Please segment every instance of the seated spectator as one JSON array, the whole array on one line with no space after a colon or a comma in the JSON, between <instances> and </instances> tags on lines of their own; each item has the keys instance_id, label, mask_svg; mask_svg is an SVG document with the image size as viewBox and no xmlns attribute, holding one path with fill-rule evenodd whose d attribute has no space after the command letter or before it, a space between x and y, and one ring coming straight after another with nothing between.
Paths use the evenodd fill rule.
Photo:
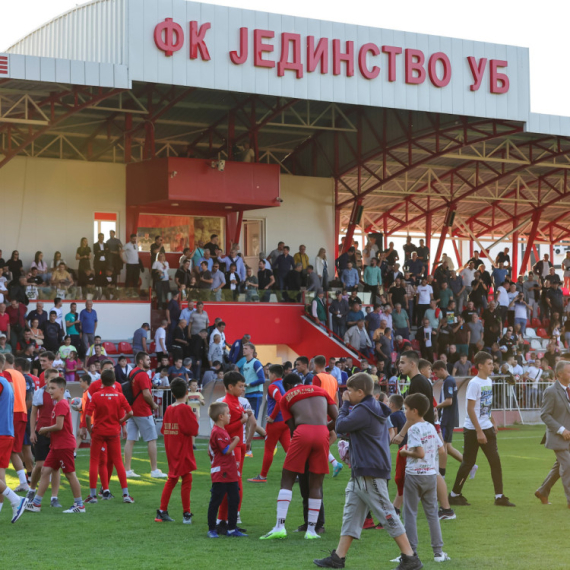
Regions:
<instances>
[{"instance_id":1,"label":"seated spectator","mask_svg":"<svg viewBox=\"0 0 570 570\"><path fill-rule=\"evenodd\" d=\"M67 270L66 266L64 262L59 262L56 270L52 273L51 285L56 288L58 298L59 297L64 297L67 292L69 291L73 284L73 279L71 275Z\"/></svg>"},{"instance_id":2,"label":"seated spectator","mask_svg":"<svg viewBox=\"0 0 570 570\"><path fill-rule=\"evenodd\" d=\"M23 264L20 258L19 252L16 250L14 250L10 258L6 263L13 280L17 279L24 274Z\"/></svg>"},{"instance_id":3,"label":"seated spectator","mask_svg":"<svg viewBox=\"0 0 570 570\"><path fill-rule=\"evenodd\" d=\"M102 344L102 340L100 336L96 335L93 339L93 344L89 346L85 356L89 357L95 354L96 354L95 347L99 346L102 355L107 356L106 350L105 349Z\"/></svg>"},{"instance_id":4,"label":"seated spectator","mask_svg":"<svg viewBox=\"0 0 570 570\"><path fill-rule=\"evenodd\" d=\"M350 327L345 334L344 338L344 342L355 350L367 356L371 355L372 342L365 328L365 323L364 319L359 319L356 324Z\"/></svg>"},{"instance_id":5,"label":"seated spectator","mask_svg":"<svg viewBox=\"0 0 570 570\"><path fill-rule=\"evenodd\" d=\"M206 385L210 382L218 379L218 373L223 373L223 367L221 361L213 361L210 370L207 370L204 374L202 381L202 389L204 389ZM223 381L223 376L222 379Z\"/></svg>"},{"instance_id":6,"label":"seated spectator","mask_svg":"<svg viewBox=\"0 0 570 570\"><path fill-rule=\"evenodd\" d=\"M105 356L102 352L102 346L100 345L95 345L94 348L94 354L88 358L87 363L86 363L88 368L93 363L99 362L99 363L107 359L106 354Z\"/></svg>"},{"instance_id":7,"label":"seated spectator","mask_svg":"<svg viewBox=\"0 0 570 570\"><path fill-rule=\"evenodd\" d=\"M0 334L0 354L11 354L12 350L11 346L7 343L7 339L6 335L2 332Z\"/></svg>"},{"instance_id":8,"label":"seated spectator","mask_svg":"<svg viewBox=\"0 0 570 570\"><path fill-rule=\"evenodd\" d=\"M94 273L91 268L86 268L83 272L79 274L78 285L82 290L82 294L86 299L93 298L96 294L96 278Z\"/></svg>"},{"instance_id":9,"label":"seated spectator","mask_svg":"<svg viewBox=\"0 0 570 570\"><path fill-rule=\"evenodd\" d=\"M117 363L114 368L116 381L121 384L129 380L128 379L129 374L133 369L133 365L129 364L125 355L120 355Z\"/></svg>"}]
</instances>

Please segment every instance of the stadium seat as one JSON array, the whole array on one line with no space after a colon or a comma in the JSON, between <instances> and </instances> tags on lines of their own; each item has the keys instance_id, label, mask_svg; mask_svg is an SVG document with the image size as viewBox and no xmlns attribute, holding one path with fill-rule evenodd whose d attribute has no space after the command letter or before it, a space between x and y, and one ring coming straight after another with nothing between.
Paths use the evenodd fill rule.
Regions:
<instances>
[{"instance_id":1,"label":"stadium seat","mask_svg":"<svg viewBox=\"0 0 570 570\"><path fill-rule=\"evenodd\" d=\"M531 356L531 352L530 351L525 354L525 361L528 362L530 360Z\"/></svg>"},{"instance_id":2,"label":"stadium seat","mask_svg":"<svg viewBox=\"0 0 570 570\"><path fill-rule=\"evenodd\" d=\"M541 328L542 326L541 320L537 318L533 318L532 321L532 327L536 329Z\"/></svg>"},{"instance_id":3,"label":"stadium seat","mask_svg":"<svg viewBox=\"0 0 570 570\"><path fill-rule=\"evenodd\" d=\"M418 351L420 350L420 345L418 340L414 339L412 341L411 339L412 348L413 350Z\"/></svg>"},{"instance_id":4,"label":"stadium seat","mask_svg":"<svg viewBox=\"0 0 570 570\"><path fill-rule=\"evenodd\" d=\"M540 350L542 349L542 345L539 339L534 339L532 340L531 341L531 348L534 350Z\"/></svg>"},{"instance_id":5,"label":"stadium seat","mask_svg":"<svg viewBox=\"0 0 570 570\"><path fill-rule=\"evenodd\" d=\"M542 359L544 357L544 353L542 352L537 352L537 358Z\"/></svg>"},{"instance_id":6,"label":"stadium seat","mask_svg":"<svg viewBox=\"0 0 570 570\"><path fill-rule=\"evenodd\" d=\"M539 338L548 338L548 334L546 330L543 328L537 328L536 333Z\"/></svg>"},{"instance_id":7,"label":"stadium seat","mask_svg":"<svg viewBox=\"0 0 570 570\"><path fill-rule=\"evenodd\" d=\"M398 353L395 351L394 350L391 354L392 363L396 363L398 357Z\"/></svg>"},{"instance_id":8,"label":"stadium seat","mask_svg":"<svg viewBox=\"0 0 570 570\"><path fill-rule=\"evenodd\" d=\"M155 354L156 350L155 352L156 345L154 341L153 340L150 344L150 353L148 354Z\"/></svg>"},{"instance_id":9,"label":"stadium seat","mask_svg":"<svg viewBox=\"0 0 570 570\"><path fill-rule=\"evenodd\" d=\"M538 338L536 332L534 328L527 327L525 331L525 336L530 339L534 338Z\"/></svg>"},{"instance_id":10,"label":"stadium seat","mask_svg":"<svg viewBox=\"0 0 570 570\"><path fill-rule=\"evenodd\" d=\"M546 318L544 318L542 322L544 328L545 327L549 327L550 325L550 319Z\"/></svg>"},{"instance_id":11,"label":"stadium seat","mask_svg":"<svg viewBox=\"0 0 570 570\"><path fill-rule=\"evenodd\" d=\"M118 352L115 344L107 341L103 342L103 346L108 356L109 355L113 355L118 354Z\"/></svg>"},{"instance_id":12,"label":"stadium seat","mask_svg":"<svg viewBox=\"0 0 570 570\"><path fill-rule=\"evenodd\" d=\"M123 341L122 340L119 344L119 352L122 354L133 354L133 349L130 343Z\"/></svg>"},{"instance_id":13,"label":"stadium seat","mask_svg":"<svg viewBox=\"0 0 570 570\"><path fill-rule=\"evenodd\" d=\"M548 338L541 340L543 350L547 350L549 343L550 345L551 340Z\"/></svg>"}]
</instances>

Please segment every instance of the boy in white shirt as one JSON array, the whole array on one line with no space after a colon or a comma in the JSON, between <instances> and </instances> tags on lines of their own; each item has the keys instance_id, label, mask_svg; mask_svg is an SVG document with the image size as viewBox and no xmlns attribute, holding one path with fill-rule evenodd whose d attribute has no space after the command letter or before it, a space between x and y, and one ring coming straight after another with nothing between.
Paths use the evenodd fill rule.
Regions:
<instances>
[{"instance_id":1,"label":"boy in white shirt","mask_svg":"<svg viewBox=\"0 0 570 570\"><path fill-rule=\"evenodd\" d=\"M482 448L489 463L495 492L495 506L515 507L503 493L502 467L498 451L496 434L498 429L492 416L493 388L490 376L493 372L493 358L489 353L481 351L476 354L473 362L478 371L478 375L469 382L466 393L466 416L464 426L464 447L463 460L458 471L453 489L449 496L450 505L470 506L467 500L462 494L462 488L472 468L475 464L479 448Z\"/></svg>"},{"instance_id":2,"label":"boy in white shirt","mask_svg":"<svg viewBox=\"0 0 570 570\"><path fill-rule=\"evenodd\" d=\"M424 394L415 393L405 398L404 402L406 419L411 425L408 430L408 442L406 447L400 450L400 455L406 458L404 493L404 514L405 528L412 550L417 553L418 540L417 529L417 517L418 505L421 501L429 526L432 547L434 554L434 561L439 562L449 560L448 555L442 550L443 542L438 512L437 489L437 477L439 465L439 457L445 454L443 446L433 425L423 419L430 406L429 400Z\"/></svg>"}]
</instances>

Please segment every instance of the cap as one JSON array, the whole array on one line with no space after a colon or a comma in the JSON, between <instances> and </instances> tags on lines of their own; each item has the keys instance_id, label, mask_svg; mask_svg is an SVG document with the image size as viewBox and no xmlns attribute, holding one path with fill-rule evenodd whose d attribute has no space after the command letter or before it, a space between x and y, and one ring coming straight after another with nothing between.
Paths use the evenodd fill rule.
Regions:
<instances>
[{"instance_id":1,"label":"cap","mask_svg":"<svg viewBox=\"0 0 570 570\"><path fill-rule=\"evenodd\" d=\"M4 333L0 333L0 338L7 338L5 334Z\"/></svg>"}]
</instances>

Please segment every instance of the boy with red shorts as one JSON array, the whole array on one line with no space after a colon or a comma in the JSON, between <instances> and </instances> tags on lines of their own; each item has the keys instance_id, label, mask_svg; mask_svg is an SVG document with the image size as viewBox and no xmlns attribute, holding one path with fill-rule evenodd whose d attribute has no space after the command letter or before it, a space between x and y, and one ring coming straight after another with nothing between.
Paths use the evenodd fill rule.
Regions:
<instances>
[{"instance_id":1,"label":"boy with red shorts","mask_svg":"<svg viewBox=\"0 0 570 570\"><path fill-rule=\"evenodd\" d=\"M41 435L49 434L51 439L50 450L44 462L42 469L40 484L32 503L28 502L25 509L34 512L40 512L42 499L49 484L52 473L61 469L68 479L74 498L74 504L63 513L86 513L81 496L81 488L75 472L75 464L74 455L76 442L73 432L70 407L68 402L64 397L66 389L66 380L58 376L49 380L48 390L54 403L52 414L52 424L48 427L43 427L37 432Z\"/></svg>"},{"instance_id":2,"label":"boy with red shorts","mask_svg":"<svg viewBox=\"0 0 570 570\"><path fill-rule=\"evenodd\" d=\"M91 447L89 472L90 490L89 503L97 503L97 480L101 453L104 448L109 459L115 467L122 489L124 503L134 503L134 499L129 495L126 473L122 460L120 439L121 427L132 415L132 410L125 397L114 388L115 380L115 374L113 370L106 370L101 374L102 388L93 395L85 413L86 426L91 436ZM104 500L110 496L108 477L101 481ZM96 415L96 425L92 424L92 417Z\"/></svg>"},{"instance_id":3,"label":"boy with red shorts","mask_svg":"<svg viewBox=\"0 0 570 570\"><path fill-rule=\"evenodd\" d=\"M183 524L191 524L193 516L190 509L190 498L192 483L192 472L197 469L193 449L193 438L198 434L199 426L195 413L188 404L188 390L186 382L181 378L175 378L170 385L172 396L177 400L165 410L161 432L164 436L164 442L169 468L168 477L162 493L160 507L156 512L155 522L175 522L168 514L168 506L172 492L177 484L180 477L182 478L181 493L183 512Z\"/></svg>"},{"instance_id":4,"label":"boy with red shorts","mask_svg":"<svg viewBox=\"0 0 570 570\"><path fill-rule=\"evenodd\" d=\"M271 382L267 392L267 419L263 461L260 475L248 480L248 482L259 483L263 483L267 482L267 474L272 464L276 449L277 443L280 442L286 454L288 452L291 437L289 428L283 420L283 417L280 411L280 401L285 392L283 385L283 366L276 364L269 366L269 378Z\"/></svg>"},{"instance_id":5,"label":"boy with red shorts","mask_svg":"<svg viewBox=\"0 0 570 570\"><path fill-rule=\"evenodd\" d=\"M6 485L5 478L5 472L9 465L14 442L13 414L14 400L14 394L9 382L4 377L0 376L0 492L2 495L2 501L5 496L10 501L13 511L11 522L14 523L21 517L25 509L26 499L20 497ZM4 503L0 502L0 511Z\"/></svg>"},{"instance_id":6,"label":"boy with red shorts","mask_svg":"<svg viewBox=\"0 0 570 570\"><path fill-rule=\"evenodd\" d=\"M325 390L316 386L300 386L302 379L294 374L289 374L283 380L283 386L287 391L281 399L280 405L283 418L292 431L292 439L283 467L281 485L277 501L277 525L267 534L260 538L264 540L285 538L287 534L285 527L285 522L289 505L292 498L292 490L297 474L304 473L308 462L309 470L308 524L304 539L315 539L320 538L315 529L322 502L322 483L325 474L329 473L329 433L333 428L338 415L338 409L335 402ZM327 423L327 415L332 420Z\"/></svg>"}]
</instances>

